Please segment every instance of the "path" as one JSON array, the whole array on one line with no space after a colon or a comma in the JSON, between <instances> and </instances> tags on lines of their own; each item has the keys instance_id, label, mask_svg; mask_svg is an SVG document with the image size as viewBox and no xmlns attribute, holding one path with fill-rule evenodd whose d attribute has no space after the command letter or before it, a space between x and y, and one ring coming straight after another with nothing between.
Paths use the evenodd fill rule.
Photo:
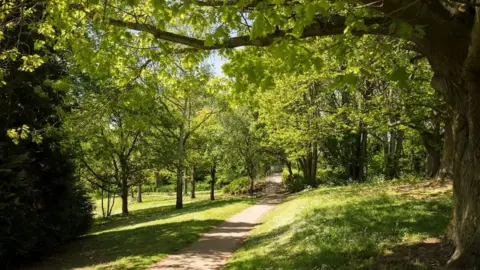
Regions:
<instances>
[{"instance_id":1,"label":"path","mask_svg":"<svg viewBox=\"0 0 480 270\"><path fill-rule=\"evenodd\" d=\"M267 178L267 184L265 189L266 195L258 204L244 210L228 219L208 233L205 234L196 242L174 254L170 255L164 259L151 266L149 269L154 270L168 270L172 269L179 270L208 270L221 268L231 256L236 249L243 243L248 236L250 231L257 225L262 216L274 208L274 206L282 201L281 175L275 175Z\"/></svg>"}]
</instances>

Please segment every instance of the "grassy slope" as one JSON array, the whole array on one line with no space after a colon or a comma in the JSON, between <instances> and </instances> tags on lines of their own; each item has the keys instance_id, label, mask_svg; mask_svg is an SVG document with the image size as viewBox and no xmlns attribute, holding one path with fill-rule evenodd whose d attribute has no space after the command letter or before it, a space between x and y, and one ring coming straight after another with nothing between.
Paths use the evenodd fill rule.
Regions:
<instances>
[{"instance_id":1,"label":"grassy slope","mask_svg":"<svg viewBox=\"0 0 480 270\"><path fill-rule=\"evenodd\" d=\"M286 202L276 208L264 218L263 224L256 228L250 238L225 266L226 270L239 269L411 269L421 269L444 263L439 259L442 247L438 238L445 230L450 216L451 190L450 185L439 185L433 181L414 184L395 184L357 185L333 188L329 187L305 192L289 197Z\"/></svg>"},{"instance_id":2,"label":"grassy slope","mask_svg":"<svg viewBox=\"0 0 480 270\"><path fill-rule=\"evenodd\" d=\"M195 241L202 234L232 215L246 208L255 202L254 200L218 196L218 200L213 202L209 201L207 192L200 192L194 202L186 198L185 208L181 210L174 210L175 198L172 196L151 194L144 196L144 203L130 205L131 213L129 217L114 216L106 220L97 220L90 234L65 246L52 257L32 266L33 269L143 269L169 254ZM120 208L120 200L117 205Z\"/></svg>"}]
</instances>

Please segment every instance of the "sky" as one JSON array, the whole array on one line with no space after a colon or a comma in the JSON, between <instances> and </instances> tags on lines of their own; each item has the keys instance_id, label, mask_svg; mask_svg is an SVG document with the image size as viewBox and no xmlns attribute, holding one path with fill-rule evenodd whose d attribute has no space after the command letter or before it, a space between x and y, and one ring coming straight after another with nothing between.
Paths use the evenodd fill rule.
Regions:
<instances>
[{"instance_id":1,"label":"sky","mask_svg":"<svg viewBox=\"0 0 480 270\"><path fill-rule=\"evenodd\" d=\"M220 76L224 76L223 72L222 71L222 65L228 61L217 53L219 52L214 52L208 57L207 62L212 65L213 70L215 75Z\"/></svg>"}]
</instances>

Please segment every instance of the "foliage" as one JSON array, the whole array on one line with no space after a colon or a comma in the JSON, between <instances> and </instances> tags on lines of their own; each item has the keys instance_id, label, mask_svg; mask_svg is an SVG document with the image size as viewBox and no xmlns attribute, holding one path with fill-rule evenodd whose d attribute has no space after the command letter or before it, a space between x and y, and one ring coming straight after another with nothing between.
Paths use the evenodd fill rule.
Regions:
<instances>
[{"instance_id":1,"label":"foliage","mask_svg":"<svg viewBox=\"0 0 480 270\"><path fill-rule=\"evenodd\" d=\"M60 78L64 69L58 55L31 72L16 70L20 62L14 61L8 63L9 73L2 78L6 83L0 86L1 97L0 102L0 175L1 182L0 195L0 258L2 268L11 268L11 264L47 253L59 245L86 232L92 220L92 205L75 171L75 157L71 149L67 144L68 136L61 128L58 110L67 109L62 103L65 94L52 89L52 83ZM21 135L19 140L12 140L7 131L19 126L28 126L30 133L25 136ZM35 134L41 134L42 140L36 139ZM26 38L23 42L28 45L31 40Z\"/></svg>"},{"instance_id":2,"label":"foliage","mask_svg":"<svg viewBox=\"0 0 480 270\"><path fill-rule=\"evenodd\" d=\"M304 189L306 185L304 179L301 175L297 173L292 175L283 173L282 178L282 183L284 184L288 191L293 193L298 192Z\"/></svg>"},{"instance_id":3,"label":"foliage","mask_svg":"<svg viewBox=\"0 0 480 270\"><path fill-rule=\"evenodd\" d=\"M248 177L244 176L246 177L242 177L235 179L225 186L222 188L223 193L234 194L243 194L247 193L250 181Z\"/></svg>"}]
</instances>

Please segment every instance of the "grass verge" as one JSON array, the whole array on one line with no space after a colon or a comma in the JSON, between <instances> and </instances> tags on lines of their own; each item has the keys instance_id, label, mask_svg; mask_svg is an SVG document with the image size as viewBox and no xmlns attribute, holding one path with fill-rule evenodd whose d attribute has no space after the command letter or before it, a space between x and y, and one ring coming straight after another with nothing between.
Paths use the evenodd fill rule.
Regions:
<instances>
[{"instance_id":1,"label":"grass verge","mask_svg":"<svg viewBox=\"0 0 480 270\"><path fill-rule=\"evenodd\" d=\"M244 246L238 250L224 268L228 270L237 269L390 269L432 269L443 264L448 256L448 248L441 244L440 238L447 226L451 210L451 186L431 181L412 184L373 184L353 185L346 187L325 187L290 196L285 203L278 206L264 218L262 225L258 226Z\"/></svg>"},{"instance_id":2,"label":"grass verge","mask_svg":"<svg viewBox=\"0 0 480 270\"><path fill-rule=\"evenodd\" d=\"M217 201L208 201L208 192L199 194L196 200L187 199L184 209L180 210L174 209L174 202L175 198L164 194L149 194L144 196L144 203L131 204L129 217L116 216L106 219L97 219L94 226L89 234L74 241L58 250L51 258L45 258L42 262L32 265L30 269L144 269L155 262L168 255L197 240L199 236L229 217L255 203L255 200L243 198L234 198L223 196L219 196Z\"/></svg>"}]
</instances>

